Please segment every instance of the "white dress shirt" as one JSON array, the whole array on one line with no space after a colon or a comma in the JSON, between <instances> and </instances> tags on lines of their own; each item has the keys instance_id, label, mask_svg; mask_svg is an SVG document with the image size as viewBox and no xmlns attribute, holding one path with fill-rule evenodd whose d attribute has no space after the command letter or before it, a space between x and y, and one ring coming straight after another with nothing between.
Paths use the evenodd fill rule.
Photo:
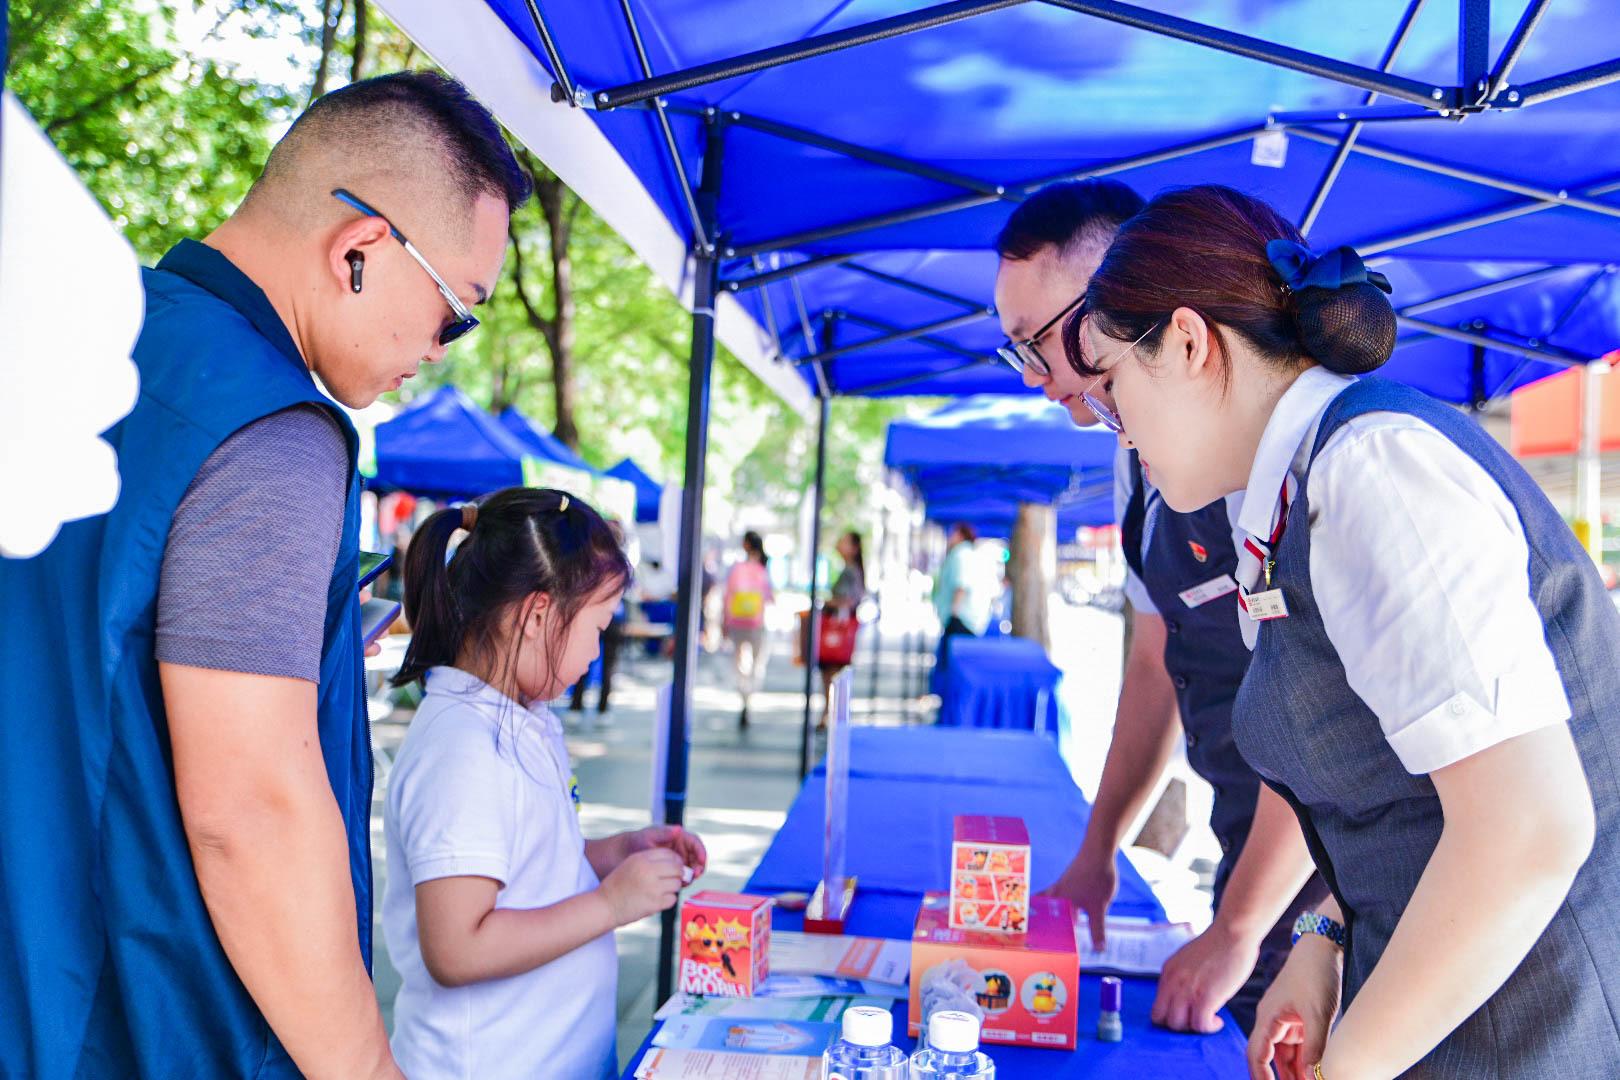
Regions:
<instances>
[{"instance_id":1,"label":"white dress shirt","mask_svg":"<svg viewBox=\"0 0 1620 1080\"><path fill-rule=\"evenodd\" d=\"M1529 551L1519 517L1503 490L1469 455L1427 423L1406 413L1376 412L1356 417L1336 430L1310 468L1307 491L1310 507L1310 583L1328 637L1336 649L1351 687L1377 716L1389 743L1410 773L1427 774L1515 736L1568 720L1571 710L1539 615L1530 596ZM1236 540L1271 538L1286 477L1292 494L1302 480L1323 412L1353 380L1313 365L1283 395L1264 432L1250 476ZM1264 589L1256 559L1240 559L1239 584L1248 590ZM1251 648L1263 627L1245 616L1239 619Z\"/></svg>"}]
</instances>

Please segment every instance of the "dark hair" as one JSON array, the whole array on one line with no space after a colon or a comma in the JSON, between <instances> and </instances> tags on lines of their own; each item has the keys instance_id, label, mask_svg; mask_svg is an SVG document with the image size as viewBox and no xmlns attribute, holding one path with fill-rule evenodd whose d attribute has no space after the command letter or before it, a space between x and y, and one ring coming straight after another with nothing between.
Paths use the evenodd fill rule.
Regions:
<instances>
[{"instance_id":1,"label":"dark hair","mask_svg":"<svg viewBox=\"0 0 1620 1080\"><path fill-rule=\"evenodd\" d=\"M1271 362L1293 367L1312 360L1335 372L1360 375L1381 366L1393 351L1396 329L1394 310L1381 290L1366 282L1337 288L1287 289L1267 255L1267 242L1278 239L1302 243L1299 231L1268 204L1222 185L1203 185L1163 192L1121 229L1088 286L1086 304L1065 322L1061 337L1070 363L1080 374L1100 374L1083 352L1079 331L1083 317L1090 316L1104 335L1126 343L1141 338L1148 352L1159 346L1169 316L1178 308L1189 308L1209 324L1218 345L1224 380L1230 380L1230 356L1223 330L1233 331Z\"/></svg>"},{"instance_id":2,"label":"dark hair","mask_svg":"<svg viewBox=\"0 0 1620 1080\"><path fill-rule=\"evenodd\" d=\"M484 193L503 198L510 211L519 208L532 193L532 179L519 165L497 122L486 108L472 97L460 82L433 71L406 71L374 77L349 84L319 97L298 119L289 135L303 125L370 123L401 108L422 119L442 141L448 177L470 205Z\"/></svg>"},{"instance_id":3,"label":"dark hair","mask_svg":"<svg viewBox=\"0 0 1620 1080\"><path fill-rule=\"evenodd\" d=\"M860 533L850 529L844 534L844 538L850 541L854 549L854 557L850 561L859 573L863 583L867 580L864 564L863 539Z\"/></svg>"},{"instance_id":4,"label":"dark hair","mask_svg":"<svg viewBox=\"0 0 1620 1080\"><path fill-rule=\"evenodd\" d=\"M1019 205L1010 216L996 239L995 248L1001 258L1024 262L1050 247L1064 254L1081 243L1094 242L1104 245L1119 227L1143 208L1144 202L1136 192L1118 180L1095 178L1055 182L1042 187Z\"/></svg>"},{"instance_id":5,"label":"dark hair","mask_svg":"<svg viewBox=\"0 0 1620 1080\"><path fill-rule=\"evenodd\" d=\"M586 503L562 491L519 487L495 492L475 507L453 507L432 513L415 534L405 555L404 606L413 637L393 686L419 681L431 667L454 664L465 649L499 671L496 653L507 617L514 607L536 593L548 594L557 613L558 637L546 645L554 668L567 628L585 605L610 586L626 587L632 570L609 524ZM446 553L454 532L470 525L466 536L447 561Z\"/></svg>"},{"instance_id":6,"label":"dark hair","mask_svg":"<svg viewBox=\"0 0 1620 1080\"><path fill-rule=\"evenodd\" d=\"M755 561L764 566L767 560L762 537L758 532L750 530L745 533L742 540L742 544L746 557Z\"/></svg>"},{"instance_id":7,"label":"dark hair","mask_svg":"<svg viewBox=\"0 0 1620 1080\"><path fill-rule=\"evenodd\" d=\"M969 523L965 521L959 521L952 526L952 533L961 535L967 542L977 542L977 533L975 528Z\"/></svg>"}]
</instances>

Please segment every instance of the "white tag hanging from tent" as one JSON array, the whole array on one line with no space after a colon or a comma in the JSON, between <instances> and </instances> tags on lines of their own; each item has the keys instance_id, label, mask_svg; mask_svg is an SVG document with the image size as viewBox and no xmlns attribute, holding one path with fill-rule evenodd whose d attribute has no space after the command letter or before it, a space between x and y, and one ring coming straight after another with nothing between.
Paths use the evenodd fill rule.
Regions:
<instances>
[{"instance_id":1,"label":"white tag hanging from tent","mask_svg":"<svg viewBox=\"0 0 1620 1080\"><path fill-rule=\"evenodd\" d=\"M1254 137L1251 153L1251 164L1279 169L1285 167L1288 144L1288 138L1285 128L1270 128Z\"/></svg>"}]
</instances>

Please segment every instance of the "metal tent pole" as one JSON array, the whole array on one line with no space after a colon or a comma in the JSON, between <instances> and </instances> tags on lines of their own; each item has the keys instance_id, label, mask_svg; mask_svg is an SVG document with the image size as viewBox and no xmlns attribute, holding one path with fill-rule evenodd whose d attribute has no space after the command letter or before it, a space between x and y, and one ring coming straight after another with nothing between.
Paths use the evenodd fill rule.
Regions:
<instances>
[{"instance_id":1,"label":"metal tent pole","mask_svg":"<svg viewBox=\"0 0 1620 1080\"><path fill-rule=\"evenodd\" d=\"M821 523L824 495L827 430L829 417L830 395L825 390L818 395L819 411L815 475L813 495L813 513L809 557L809 595L808 640L805 645L805 684L799 772L801 779L807 775L810 767L811 719L815 680L819 665L819 636L820 612L818 604L816 574L821 537ZM824 325L823 334L828 334Z\"/></svg>"},{"instance_id":2,"label":"metal tent pole","mask_svg":"<svg viewBox=\"0 0 1620 1080\"><path fill-rule=\"evenodd\" d=\"M695 237L692 341L690 357L684 479L678 555L678 592L673 681L669 714L668 747L665 778L665 823L678 825L683 823L688 771L688 733L696 671L702 599L701 574L702 505L711 396L711 376L715 353L715 302L718 285L719 259L701 229ZM705 127L705 149L697 204L705 226L713 227L720 184L724 128L715 123ZM658 1005L669 998L674 984L674 947L676 943L676 912L673 908L662 913L658 975Z\"/></svg>"},{"instance_id":3,"label":"metal tent pole","mask_svg":"<svg viewBox=\"0 0 1620 1080\"><path fill-rule=\"evenodd\" d=\"M869 714L875 717L878 709L879 685L879 673L882 655L881 646L881 621L883 609L882 599L884 574L883 552L890 546L889 510L886 500L880 509L878 542L873 545L875 559L877 588L873 591L876 614L872 624L872 670L869 682Z\"/></svg>"}]
</instances>

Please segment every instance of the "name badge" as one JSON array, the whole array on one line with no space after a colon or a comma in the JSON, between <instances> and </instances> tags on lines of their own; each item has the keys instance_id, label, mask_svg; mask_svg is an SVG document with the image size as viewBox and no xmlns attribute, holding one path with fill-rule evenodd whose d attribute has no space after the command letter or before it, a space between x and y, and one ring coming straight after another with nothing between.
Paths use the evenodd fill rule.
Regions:
<instances>
[{"instance_id":1,"label":"name badge","mask_svg":"<svg viewBox=\"0 0 1620 1080\"><path fill-rule=\"evenodd\" d=\"M1180 598L1188 608L1196 608L1213 600L1234 592L1238 587L1236 581L1228 574L1223 574L1178 594Z\"/></svg>"},{"instance_id":2,"label":"name badge","mask_svg":"<svg viewBox=\"0 0 1620 1080\"><path fill-rule=\"evenodd\" d=\"M1289 617L1282 589L1272 589L1263 592L1247 593L1244 598L1246 611L1249 617L1256 621L1267 621L1273 619Z\"/></svg>"}]
</instances>

